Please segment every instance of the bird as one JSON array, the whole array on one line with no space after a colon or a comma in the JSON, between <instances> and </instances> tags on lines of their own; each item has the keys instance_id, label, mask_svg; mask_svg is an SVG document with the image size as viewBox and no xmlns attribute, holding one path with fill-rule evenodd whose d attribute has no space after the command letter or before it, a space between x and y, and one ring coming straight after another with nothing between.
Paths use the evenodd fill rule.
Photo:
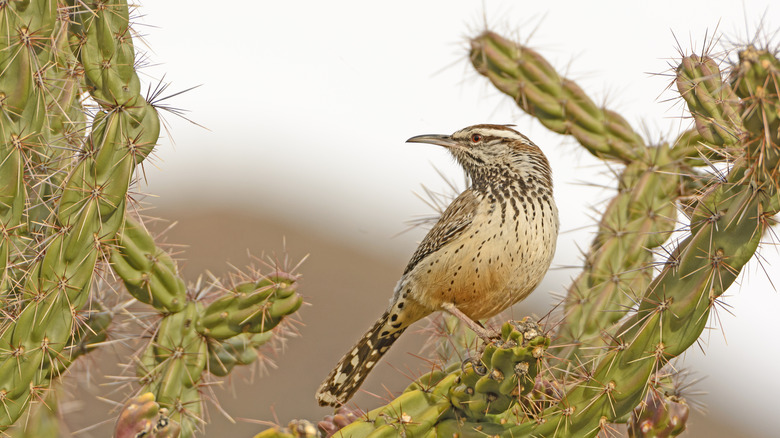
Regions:
<instances>
[{"instance_id":1,"label":"bird","mask_svg":"<svg viewBox=\"0 0 780 438\"><path fill-rule=\"evenodd\" d=\"M552 171L546 156L529 138L507 125L479 124L461 129L450 135L420 135L408 139L406 143L424 143L441 146L447 149L469 177L470 186L453 200L423 239L412 256L395 288L388 308L358 342L338 363L315 393L320 406L341 406L351 399L381 357L411 324L437 311L445 311L458 318L486 342L497 337L497 332L487 329L478 321L493 317L530 294L540 283L550 266L555 250L559 226L558 210L554 201Z\"/></svg>"}]
</instances>

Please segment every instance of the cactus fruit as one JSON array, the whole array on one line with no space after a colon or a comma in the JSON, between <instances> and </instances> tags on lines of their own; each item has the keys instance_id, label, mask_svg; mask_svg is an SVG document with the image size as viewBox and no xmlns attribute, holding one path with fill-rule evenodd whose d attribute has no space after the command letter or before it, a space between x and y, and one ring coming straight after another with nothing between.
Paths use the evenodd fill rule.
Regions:
<instances>
[{"instance_id":1,"label":"cactus fruit","mask_svg":"<svg viewBox=\"0 0 780 438\"><path fill-rule=\"evenodd\" d=\"M154 394L147 392L127 401L119 415L115 425L114 438L133 438L138 437L175 438L179 437L180 431L179 425L175 422L171 421L165 408L160 408L159 404L155 402Z\"/></svg>"},{"instance_id":2,"label":"cactus fruit","mask_svg":"<svg viewBox=\"0 0 780 438\"><path fill-rule=\"evenodd\" d=\"M365 413L359 410L352 409L347 406L342 406L336 409L334 415L326 415L323 420L318 422L317 425L319 432L327 438L329 438L335 435L342 429L352 423L359 420Z\"/></svg>"},{"instance_id":3,"label":"cactus fruit","mask_svg":"<svg viewBox=\"0 0 780 438\"><path fill-rule=\"evenodd\" d=\"M284 428L277 427L268 429L254 436L254 438L319 438L319 433L316 427L311 423L305 420L293 420Z\"/></svg>"},{"instance_id":4,"label":"cactus fruit","mask_svg":"<svg viewBox=\"0 0 780 438\"><path fill-rule=\"evenodd\" d=\"M201 423L202 412L201 387L206 381L206 372L216 376L226 376L236 364L249 364L257 358L256 349L270 339L272 332L285 317L297 311L303 300L296 292L295 276L277 271L272 276L263 276L259 279L237 283L208 305L204 300L188 301L180 312L165 314L155 330L151 341L138 355L137 377L143 386L141 391L153 394L158 403L168 410L170 419L180 424L183 437L193 436ZM153 296L156 292L150 281L148 289ZM153 284L177 284L173 282L161 281ZM161 293L167 294L170 289L166 287ZM130 278L139 278L133 273Z\"/></svg>"},{"instance_id":5,"label":"cactus fruit","mask_svg":"<svg viewBox=\"0 0 780 438\"><path fill-rule=\"evenodd\" d=\"M651 390L640 405L635 408L628 423L629 438L646 438L654 437L661 438L677 436L685 430L689 409L685 401L676 397L657 393Z\"/></svg>"}]
</instances>

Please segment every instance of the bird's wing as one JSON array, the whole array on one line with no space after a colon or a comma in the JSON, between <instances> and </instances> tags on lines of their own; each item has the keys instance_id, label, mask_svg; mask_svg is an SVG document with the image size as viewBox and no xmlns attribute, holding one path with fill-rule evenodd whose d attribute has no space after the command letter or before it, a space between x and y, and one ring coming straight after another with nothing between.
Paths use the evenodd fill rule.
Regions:
<instances>
[{"instance_id":1,"label":"bird's wing","mask_svg":"<svg viewBox=\"0 0 780 438\"><path fill-rule=\"evenodd\" d=\"M404 276L408 273L422 260L459 236L470 226L479 204L476 194L473 190L467 189L456 198L445 210L438 221L428 233L422 241L410 260L404 272Z\"/></svg>"}]
</instances>

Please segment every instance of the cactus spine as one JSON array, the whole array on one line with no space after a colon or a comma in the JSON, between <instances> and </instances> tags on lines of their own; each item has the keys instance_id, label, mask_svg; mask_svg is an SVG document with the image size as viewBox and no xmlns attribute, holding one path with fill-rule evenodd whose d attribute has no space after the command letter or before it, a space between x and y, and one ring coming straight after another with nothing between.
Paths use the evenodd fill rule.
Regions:
<instances>
[{"instance_id":1,"label":"cactus spine","mask_svg":"<svg viewBox=\"0 0 780 438\"><path fill-rule=\"evenodd\" d=\"M78 15L86 21L78 24L82 32L74 55L84 67L86 83L100 96L114 95L123 99L99 100L100 107L72 165L62 160L63 169L54 169L53 176L65 175L55 198L48 173L42 173L57 147L46 140L54 128L64 128L67 114L55 104L62 96L50 91L59 88L58 75L49 76L54 64L62 71L74 66L73 59L67 56L56 57L55 49L69 50L62 28L71 17L60 13L55 2L40 1L27 3L6 3L1 12L6 26L16 32L4 33L5 46L17 49L4 51L3 70L6 78L3 127L9 145L16 150L9 154L11 163L23 163L22 171L14 164L11 173L18 179L4 187L21 187L32 182L38 199L24 199L25 189L13 189L9 227L17 227L13 233L4 233L4 247L29 248L30 254L9 254L5 248L2 255L14 262L9 281L4 281L6 302L16 309L14 316L4 321L0 345L3 355L0 367L0 392L5 409L0 412L0 425L11 425L31 400L41 396L35 392L47 387L51 368L59 366L61 354L76 327L74 322L88 301L97 262L104 246L112 241L124 218L127 190L135 166L143 160L157 140L159 125L156 111L138 95L139 87L127 87L138 80L132 67L134 56L131 41L119 37L128 30L126 3L107 4L93 15ZM41 217L20 217L16 207L28 202L38 207L33 213L47 213ZM89 55L102 50L102 64L89 61ZM106 26L99 42L97 32L98 22ZM49 124L49 106L51 102L55 119ZM98 81L100 75L112 76L112 81ZM118 64L130 60L130 70ZM113 45L120 45L121 49L114 53ZM65 133L57 132L62 142ZM72 91L64 100L71 101ZM66 80L66 90L72 85Z\"/></svg>"},{"instance_id":2,"label":"cactus spine","mask_svg":"<svg viewBox=\"0 0 780 438\"><path fill-rule=\"evenodd\" d=\"M56 400L45 396L74 360L107 341L115 314L99 300L97 276L112 269L134 298L153 307L160 315L148 328L148 342L137 354L138 396L129 401L120 415L116 430L117 436L193 436L203 420L201 388L210 375L226 376L235 365L251 363L257 357L256 348L271 340L275 328L303 302L297 291L296 276L275 268L269 276L255 271L223 287L214 284L208 291L188 291L175 263L127 208L136 169L153 150L159 137L160 121L153 103L142 95L127 1L61 2L35 0L0 3L0 183L0 294L3 316L0 320L0 432L12 426L34 404L37 418L55 423ZM18 436L36 431L17 424L13 433Z\"/></svg>"}]
</instances>

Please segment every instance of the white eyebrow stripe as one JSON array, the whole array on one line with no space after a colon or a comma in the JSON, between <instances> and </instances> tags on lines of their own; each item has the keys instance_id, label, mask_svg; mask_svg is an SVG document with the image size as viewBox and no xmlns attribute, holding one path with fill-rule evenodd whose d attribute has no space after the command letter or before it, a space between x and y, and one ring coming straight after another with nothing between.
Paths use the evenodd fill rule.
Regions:
<instances>
[{"instance_id":1,"label":"white eyebrow stripe","mask_svg":"<svg viewBox=\"0 0 780 438\"><path fill-rule=\"evenodd\" d=\"M512 130L506 129L508 130L500 129L483 128L473 131L482 134L485 136L497 137L510 138L518 140L527 140L527 137Z\"/></svg>"}]
</instances>

